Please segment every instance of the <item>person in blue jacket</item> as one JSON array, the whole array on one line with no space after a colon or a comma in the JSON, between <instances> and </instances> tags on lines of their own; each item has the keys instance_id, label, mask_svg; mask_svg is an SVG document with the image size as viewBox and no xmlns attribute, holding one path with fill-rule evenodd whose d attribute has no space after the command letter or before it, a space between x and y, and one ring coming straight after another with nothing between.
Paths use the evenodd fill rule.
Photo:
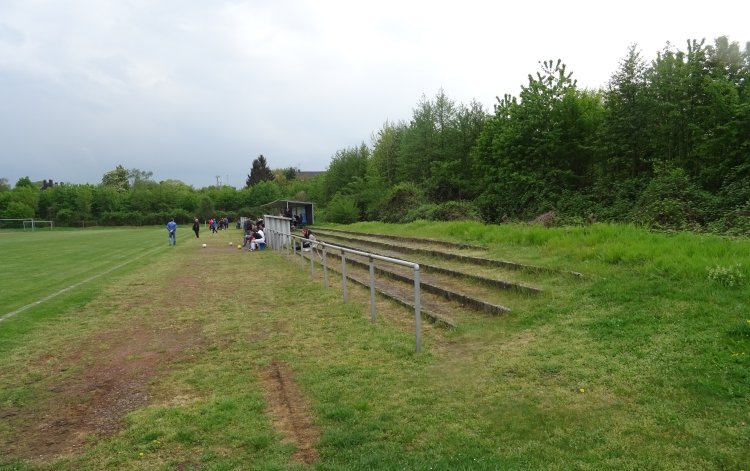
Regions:
<instances>
[{"instance_id":1,"label":"person in blue jacket","mask_svg":"<svg viewBox=\"0 0 750 471\"><path fill-rule=\"evenodd\" d=\"M177 225L173 218L172 218L168 224L167 222L167 226L169 241L170 246L172 246L176 245L176 233Z\"/></svg>"}]
</instances>

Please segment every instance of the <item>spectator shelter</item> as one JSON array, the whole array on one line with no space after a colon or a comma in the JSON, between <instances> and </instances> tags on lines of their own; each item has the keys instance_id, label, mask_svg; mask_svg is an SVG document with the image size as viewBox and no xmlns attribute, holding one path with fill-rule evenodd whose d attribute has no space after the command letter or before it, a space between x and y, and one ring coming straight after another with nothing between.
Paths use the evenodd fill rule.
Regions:
<instances>
[{"instance_id":1,"label":"spectator shelter","mask_svg":"<svg viewBox=\"0 0 750 471\"><path fill-rule=\"evenodd\" d=\"M262 208L266 209L269 214L282 215L286 217L292 218L296 215L298 215L301 221L301 225L305 226L314 224L314 204L311 202L296 201L288 200L277 200L270 203L263 205Z\"/></svg>"}]
</instances>

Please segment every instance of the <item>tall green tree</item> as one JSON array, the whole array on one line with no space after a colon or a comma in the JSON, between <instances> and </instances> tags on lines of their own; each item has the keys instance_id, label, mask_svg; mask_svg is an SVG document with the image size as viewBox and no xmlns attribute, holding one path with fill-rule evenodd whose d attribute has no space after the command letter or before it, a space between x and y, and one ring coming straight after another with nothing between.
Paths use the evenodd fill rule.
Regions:
<instances>
[{"instance_id":1,"label":"tall green tree","mask_svg":"<svg viewBox=\"0 0 750 471\"><path fill-rule=\"evenodd\" d=\"M447 172L449 176L446 192L443 197L436 200L457 200L472 199L476 197L480 190L477 184L478 177L474 163L471 158L474 148L486 122L488 116L481 104L473 100L468 106L459 105L455 121L456 132L454 134L455 141L452 146L454 153L447 161Z\"/></svg>"},{"instance_id":2,"label":"tall green tree","mask_svg":"<svg viewBox=\"0 0 750 471\"><path fill-rule=\"evenodd\" d=\"M364 179L367 172L369 159L371 153L369 148L362 142L361 146L338 150L332 158L324 178L324 197L326 202L332 199L336 193L346 188L348 184L356 178Z\"/></svg>"},{"instance_id":3,"label":"tall green tree","mask_svg":"<svg viewBox=\"0 0 750 471\"><path fill-rule=\"evenodd\" d=\"M199 199L197 209L197 214L200 220L206 220L210 218L215 216L214 211L215 213L214 203L209 196L204 194Z\"/></svg>"},{"instance_id":4,"label":"tall green tree","mask_svg":"<svg viewBox=\"0 0 750 471\"><path fill-rule=\"evenodd\" d=\"M473 197L476 193L473 170L470 159L470 154L487 117L480 104L476 101L467 106L457 103L449 98L441 88L433 100L428 100L424 95L415 109L410 123L397 134L384 132L381 140L390 145L391 141L382 138L398 137L398 147L396 171L388 170L401 176L397 179L387 178L391 182L409 181L417 184L428 196L431 200L439 202ZM383 159L381 149L378 149L378 165L382 167L382 162L390 162Z\"/></svg>"},{"instance_id":5,"label":"tall green tree","mask_svg":"<svg viewBox=\"0 0 750 471\"><path fill-rule=\"evenodd\" d=\"M147 171L136 168L128 169L128 178L131 186L135 186L143 183L152 182L151 178L153 175L153 171Z\"/></svg>"},{"instance_id":6,"label":"tall green tree","mask_svg":"<svg viewBox=\"0 0 750 471\"><path fill-rule=\"evenodd\" d=\"M129 173L122 165L117 165L116 168L105 173L102 178L102 185L111 187L121 192L125 192L130 188Z\"/></svg>"},{"instance_id":7,"label":"tall green tree","mask_svg":"<svg viewBox=\"0 0 750 471\"><path fill-rule=\"evenodd\" d=\"M433 103L423 95L413 112L411 121L401 137L398 164L398 172L402 176L401 180L409 181L421 185L431 177L432 168L431 164L435 158L437 143L435 114Z\"/></svg>"},{"instance_id":8,"label":"tall green tree","mask_svg":"<svg viewBox=\"0 0 750 471\"><path fill-rule=\"evenodd\" d=\"M602 132L602 145L606 158L602 160L600 171L601 178L612 181L639 176L643 172L649 170L652 153L648 144L648 130L650 110L646 78L647 64L642 58L636 45L631 45L626 56L621 62L618 71L614 73L609 82L605 95L606 109Z\"/></svg>"},{"instance_id":9,"label":"tall green tree","mask_svg":"<svg viewBox=\"0 0 750 471\"><path fill-rule=\"evenodd\" d=\"M242 190L237 196L238 205L243 208L247 208L255 211L259 211L259 207L265 204L269 203L282 197L282 191L280 186L274 181L262 181L255 185L251 188ZM251 214L258 217L261 214Z\"/></svg>"},{"instance_id":10,"label":"tall green tree","mask_svg":"<svg viewBox=\"0 0 750 471\"><path fill-rule=\"evenodd\" d=\"M28 176L24 177L22 177L16 182L15 187L16 188L23 187L36 188L36 185L32 182Z\"/></svg>"},{"instance_id":11,"label":"tall green tree","mask_svg":"<svg viewBox=\"0 0 750 471\"><path fill-rule=\"evenodd\" d=\"M93 188L92 203L92 212L97 216L107 213L117 212L122 210L122 190L115 186L105 184L101 184Z\"/></svg>"},{"instance_id":12,"label":"tall green tree","mask_svg":"<svg viewBox=\"0 0 750 471\"><path fill-rule=\"evenodd\" d=\"M269 181L274 180L274 176L273 171L269 168L265 157L261 154L259 157L253 160L251 171L246 180L246 188L249 188L263 181Z\"/></svg>"},{"instance_id":13,"label":"tall green tree","mask_svg":"<svg viewBox=\"0 0 750 471\"><path fill-rule=\"evenodd\" d=\"M92 217L93 189L92 185L76 185L76 218L81 221L90 221Z\"/></svg>"},{"instance_id":14,"label":"tall green tree","mask_svg":"<svg viewBox=\"0 0 750 471\"><path fill-rule=\"evenodd\" d=\"M603 109L599 94L579 90L564 64L559 60L542 62L541 70L535 76L529 75L529 83L522 88L519 101L508 95L495 106L495 116L486 126L479 140L476 155L477 166L483 177L483 193L480 199L480 207L485 218L491 221L499 221L505 217L524 214L529 215L554 208L566 192L577 191L590 185L590 167L596 156L595 138L602 119Z\"/></svg>"},{"instance_id":15,"label":"tall green tree","mask_svg":"<svg viewBox=\"0 0 750 471\"><path fill-rule=\"evenodd\" d=\"M704 189L715 192L738 185L749 188L745 195L750 196L750 43L746 44L744 55L737 42L731 42L725 37L716 38L714 45L706 47L706 64L708 73L704 77L702 83L706 100L706 106L702 117L701 134L693 149L693 154L699 163L696 175L697 180ZM731 202L729 206L738 204L736 200Z\"/></svg>"},{"instance_id":16,"label":"tall green tree","mask_svg":"<svg viewBox=\"0 0 750 471\"><path fill-rule=\"evenodd\" d=\"M372 154L368 170L368 175L372 175L389 186L398 183L403 176L398 172L398 165L400 142L406 127L405 122L393 123L387 120L381 129L377 132L373 138L373 147Z\"/></svg>"}]
</instances>

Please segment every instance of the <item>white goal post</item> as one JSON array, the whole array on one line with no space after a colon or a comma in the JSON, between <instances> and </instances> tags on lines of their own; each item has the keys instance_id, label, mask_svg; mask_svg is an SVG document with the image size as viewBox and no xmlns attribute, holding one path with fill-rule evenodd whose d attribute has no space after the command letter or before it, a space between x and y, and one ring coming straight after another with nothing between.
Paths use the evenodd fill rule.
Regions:
<instances>
[{"instance_id":1,"label":"white goal post","mask_svg":"<svg viewBox=\"0 0 750 471\"><path fill-rule=\"evenodd\" d=\"M2 224L7 222L14 228L18 228L22 227L25 232L29 227L32 232L36 231L37 226L49 226L49 229L52 230L54 226L53 221L47 220L39 220L31 218L0 218L0 229L4 228L5 224Z\"/></svg>"},{"instance_id":2,"label":"white goal post","mask_svg":"<svg viewBox=\"0 0 750 471\"><path fill-rule=\"evenodd\" d=\"M45 227L48 225L50 230L54 229L53 228L53 221L49 220L38 220L32 219L23 221L24 232L29 226L32 232L34 232L37 226L41 226Z\"/></svg>"}]
</instances>

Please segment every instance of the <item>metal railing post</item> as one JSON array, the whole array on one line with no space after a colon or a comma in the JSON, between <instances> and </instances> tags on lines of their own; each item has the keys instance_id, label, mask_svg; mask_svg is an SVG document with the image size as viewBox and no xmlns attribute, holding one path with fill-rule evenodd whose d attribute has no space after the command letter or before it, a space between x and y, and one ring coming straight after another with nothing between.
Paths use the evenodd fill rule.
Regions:
<instances>
[{"instance_id":1,"label":"metal railing post","mask_svg":"<svg viewBox=\"0 0 750 471\"><path fill-rule=\"evenodd\" d=\"M346 270L346 255L344 250L341 250L342 272L342 284L344 303L346 303L348 299L347 295Z\"/></svg>"},{"instance_id":2,"label":"metal railing post","mask_svg":"<svg viewBox=\"0 0 750 471\"><path fill-rule=\"evenodd\" d=\"M344 303L348 303L347 268L347 253L368 258L370 285L371 322L376 322L377 318L375 298L375 261L378 260L399 265L412 267L414 271L414 302L415 324L415 336L416 352L421 353L422 322L421 317L421 270L417 263L339 246L322 242L317 242L311 245L310 266L311 276L314 275L314 258L316 254L313 246L321 247L322 251L323 283L325 288L329 288L328 269L328 248L340 251L343 299ZM305 268L304 252L303 254L305 239L291 234L287 235L278 233L280 237L289 242L289 251L297 251L297 241L299 241L300 259L303 272Z\"/></svg>"},{"instance_id":3,"label":"metal railing post","mask_svg":"<svg viewBox=\"0 0 750 471\"><path fill-rule=\"evenodd\" d=\"M369 264L370 286L370 299L371 321L373 324L376 320L375 292L375 281L374 260L371 255L369 258Z\"/></svg>"},{"instance_id":4,"label":"metal railing post","mask_svg":"<svg viewBox=\"0 0 750 471\"><path fill-rule=\"evenodd\" d=\"M414 275L415 299L415 333L416 351L418 354L421 350L421 317L420 294L420 270L418 265L415 266Z\"/></svg>"}]
</instances>

